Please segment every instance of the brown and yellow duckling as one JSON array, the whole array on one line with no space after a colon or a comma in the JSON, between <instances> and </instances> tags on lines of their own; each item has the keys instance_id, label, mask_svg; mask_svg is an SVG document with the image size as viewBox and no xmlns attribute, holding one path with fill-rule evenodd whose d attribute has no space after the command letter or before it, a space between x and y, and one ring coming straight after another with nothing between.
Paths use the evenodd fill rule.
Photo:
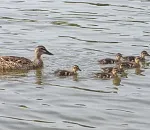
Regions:
<instances>
[{"instance_id":1,"label":"brown and yellow duckling","mask_svg":"<svg viewBox=\"0 0 150 130\"><path fill-rule=\"evenodd\" d=\"M133 62L134 61L130 62L123 62L119 64L124 68L128 69L133 68L137 68L141 67L140 63L141 61L141 57L137 56L139 57L135 57L135 61Z\"/></svg>"},{"instance_id":2,"label":"brown and yellow duckling","mask_svg":"<svg viewBox=\"0 0 150 130\"><path fill-rule=\"evenodd\" d=\"M145 61L145 57L148 56L150 56L150 54L146 51L142 51L140 56L141 60L141 62L144 62ZM125 59L123 60L130 61L135 61L135 57L137 56L126 56L121 58Z\"/></svg>"},{"instance_id":3,"label":"brown and yellow duckling","mask_svg":"<svg viewBox=\"0 0 150 130\"><path fill-rule=\"evenodd\" d=\"M117 72L118 74L118 70L115 66L110 73L103 72L99 73L97 73L96 72L95 77L103 79L109 79L113 78L118 77Z\"/></svg>"},{"instance_id":4,"label":"brown and yellow duckling","mask_svg":"<svg viewBox=\"0 0 150 130\"><path fill-rule=\"evenodd\" d=\"M109 58L102 59L98 61L100 64L113 64L121 62L122 54L121 53L117 53L116 56L116 58L115 59Z\"/></svg>"},{"instance_id":5,"label":"brown and yellow duckling","mask_svg":"<svg viewBox=\"0 0 150 130\"><path fill-rule=\"evenodd\" d=\"M4 71L17 70L29 70L38 68L42 68L43 66L43 62L41 58L42 55L45 54L50 55L54 55L48 51L44 46L37 46L35 49L35 57L34 61L32 61L28 59L23 57L13 56L0 56L0 71Z\"/></svg>"},{"instance_id":6,"label":"brown and yellow duckling","mask_svg":"<svg viewBox=\"0 0 150 130\"><path fill-rule=\"evenodd\" d=\"M124 72L124 66L122 64L118 64L120 65L116 66L116 68L118 72L119 74L120 72L120 74ZM101 69L106 73L111 73L114 67L104 67L102 68Z\"/></svg>"},{"instance_id":7,"label":"brown and yellow duckling","mask_svg":"<svg viewBox=\"0 0 150 130\"><path fill-rule=\"evenodd\" d=\"M58 76L70 76L77 75L77 71L81 71L82 70L78 67L80 66L74 65L72 69L72 71L66 70L56 70L54 73Z\"/></svg>"}]
</instances>

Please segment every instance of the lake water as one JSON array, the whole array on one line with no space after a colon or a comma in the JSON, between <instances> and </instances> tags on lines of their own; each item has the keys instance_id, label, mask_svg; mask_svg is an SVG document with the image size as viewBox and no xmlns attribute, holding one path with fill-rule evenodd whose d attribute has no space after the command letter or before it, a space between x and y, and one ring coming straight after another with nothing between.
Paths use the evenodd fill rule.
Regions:
<instances>
[{"instance_id":1,"label":"lake water","mask_svg":"<svg viewBox=\"0 0 150 130\"><path fill-rule=\"evenodd\" d=\"M112 80L102 80L93 78L93 74L100 71L100 67L96 61L106 57L113 57L119 52L125 55L139 55L142 50L150 52L149 48L150 44L150 0L106 0L50 0L0 0L0 55L8 55L23 56L32 59L34 58L34 48L39 45L44 45L48 50L54 54L53 56L43 56L44 66L44 70L30 71L27 73L20 73L0 74L0 129L5 130L79 130L149 130L150 124L150 67L143 68L144 72L138 76L133 69L128 71L128 78L122 78L119 86L114 85ZM75 63L82 69L77 78L70 77L64 78L57 77L52 73L58 69L70 69Z\"/></svg>"}]
</instances>

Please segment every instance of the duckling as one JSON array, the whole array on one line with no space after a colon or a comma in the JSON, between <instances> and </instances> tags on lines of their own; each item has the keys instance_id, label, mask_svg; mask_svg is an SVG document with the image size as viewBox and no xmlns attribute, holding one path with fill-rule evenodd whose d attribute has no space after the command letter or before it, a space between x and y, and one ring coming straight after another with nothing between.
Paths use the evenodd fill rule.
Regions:
<instances>
[{"instance_id":1,"label":"duckling","mask_svg":"<svg viewBox=\"0 0 150 130\"><path fill-rule=\"evenodd\" d=\"M121 61L122 55L121 53L117 53L116 55L116 59L108 58L99 60L98 62L101 64L110 64L119 63Z\"/></svg>"},{"instance_id":2,"label":"duckling","mask_svg":"<svg viewBox=\"0 0 150 130\"><path fill-rule=\"evenodd\" d=\"M145 60L145 56L150 56L150 54L146 51L142 51L140 56L141 60L141 62L144 62ZM135 57L137 56L126 56L121 58L125 59L123 60L130 61L135 61Z\"/></svg>"},{"instance_id":3,"label":"duckling","mask_svg":"<svg viewBox=\"0 0 150 130\"><path fill-rule=\"evenodd\" d=\"M140 65L141 59L141 57L137 56L139 57L135 57L135 61L133 62L134 61L130 62L122 62L120 65L125 68L129 69L130 68L138 68L142 65Z\"/></svg>"},{"instance_id":4,"label":"duckling","mask_svg":"<svg viewBox=\"0 0 150 130\"><path fill-rule=\"evenodd\" d=\"M72 71L64 70L56 70L54 73L58 76L70 76L77 75L77 71L81 71L82 70L78 67L80 66L74 65L72 69Z\"/></svg>"},{"instance_id":5,"label":"duckling","mask_svg":"<svg viewBox=\"0 0 150 130\"><path fill-rule=\"evenodd\" d=\"M35 57L34 61L32 61L28 59L23 57L13 56L0 56L0 71L4 71L17 70L29 70L33 69L42 68L43 66L43 62L41 58L42 53L43 54L52 55L54 55L48 51L44 46L37 46L35 49Z\"/></svg>"},{"instance_id":6,"label":"duckling","mask_svg":"<svg viewBox=\"0 0 150 130\"><path fill-rule=\"evenodd\" d=\"M105 68L100 68L106 73L111 73L114 67L103 67ZM124 71L124 66L121 64L116 67L118 72L119 73L123 73Z\"/></svg>"},{"instance_id":7,"label":"duckling","mask_svg":"<svg viewBox=\"0 0 150 130\"><path fill-rule=\"evenodd\" d=\"M95 77L103 79L110 79L116 77L118 77L117 72L118 74L118 69L115 67L114 67L111 72L112 73L107 73L103 72L101 73L97 73L96 72Z\"/></svg>"}]
</instances>

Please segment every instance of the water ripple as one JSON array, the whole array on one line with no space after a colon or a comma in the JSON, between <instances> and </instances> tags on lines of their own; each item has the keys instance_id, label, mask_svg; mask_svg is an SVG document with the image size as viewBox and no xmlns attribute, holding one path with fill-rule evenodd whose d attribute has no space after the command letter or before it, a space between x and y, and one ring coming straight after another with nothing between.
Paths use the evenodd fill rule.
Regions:
<instances>
[{"instance_id":1,"label":"water ripple","mask_svg":"<svg viewBox=\"0 0 150 130\"><path fill-rule=\"evenodd\" d=\"M68 3L73 4L71 3L76 4L87 4L97 6L110 6L110 4L95 3L85 2L74 2L68 1L64 1L64 3Z\"/></svg>"}]
</instances>

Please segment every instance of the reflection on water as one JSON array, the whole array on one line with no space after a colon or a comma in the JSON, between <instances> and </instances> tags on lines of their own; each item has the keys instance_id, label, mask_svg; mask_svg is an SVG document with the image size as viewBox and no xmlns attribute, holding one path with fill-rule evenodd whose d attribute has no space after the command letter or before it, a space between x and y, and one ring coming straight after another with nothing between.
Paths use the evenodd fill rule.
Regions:
<instances>
[{"instance_id":1,"label":"reflection on water","mask_svg":"<svg viewBox=\"0 0 150 130\"><path fill-rule=\"evenodd\" d=\"M43 81L43 71L42 70L44 69L36 69L35 72L36 82L35 83L39 85L42 85Z\"/></svg>"},{"instance_id":2,"label":"reflection on water","mask_svg":"<svg viewBox=\"0 0 150 130\"><path fill-rule=\"evenodd\" d=\"M141 73L145 71L143 69L142 71L140 67L135 69L135 74L138 75L145 76L145 75Z\"/></svg>"},{"instance_id":3,"label":"reflection on water","mask_svg":"<svg viewBox=\"0 0 150 130\"><path fill-rule=\"evenodd\" d=\"M113 85L119 86L121 81L121 78L119 76L115 76L117 77L114 77L112 81L113 83Z\"/></svg>"},{"instance_id":4,"label":"reflection on water","mask_svg":"<svg viewBox=\"0 0 150 130\"><path fill-rule=\"evenodd\" d=\"M19 77L17 78L22 77L23 77L27 76L27 72L28 74L29 70L8 70L10 71L4 70L6 71L0 70L0 76L4 78L9 77Z\"/></svg>"}]
</instances>

